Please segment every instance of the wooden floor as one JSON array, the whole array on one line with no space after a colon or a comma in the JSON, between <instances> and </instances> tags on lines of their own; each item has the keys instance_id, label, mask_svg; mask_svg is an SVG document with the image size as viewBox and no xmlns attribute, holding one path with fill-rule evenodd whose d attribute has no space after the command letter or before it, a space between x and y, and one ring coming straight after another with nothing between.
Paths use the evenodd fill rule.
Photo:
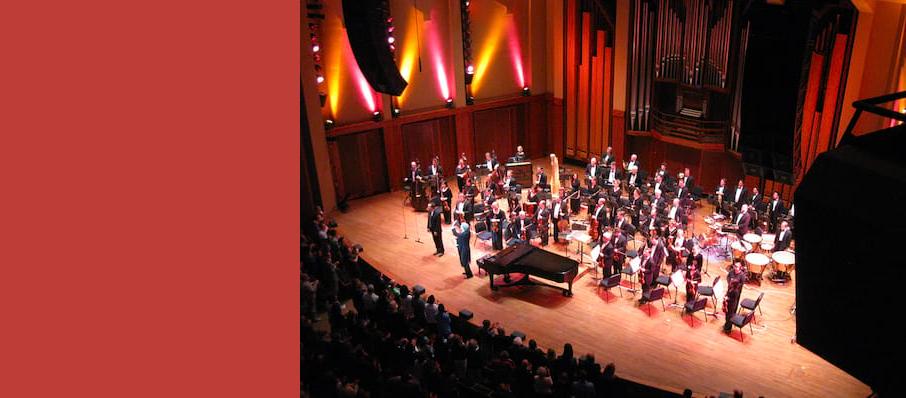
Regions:
<instances>
[{"instance_id":1,"label":"wooden floor","mask_svg":"<svg viewBox=\"0 0 906 398\"><path fill-rule=\"evenodd\" d=\"M363 258L392 278L408 285L421 284L453 313L465 308L475 312L474 322L479 323L484 319L500 322L508 332L519 329L543 347L551 347L560 352L564 343L571 342L577 355L593 352L600 363L615 362L618 376L679 393L689 387L697 394L716 394L741 389L746 396L863 397L870 395L870 387L793 342L796 318L790 313L794 302L794 282L780 286L764 279L761 285L747 284L742 297L756 298L760 292L766 292L753 336L746 327L742 343L738 327L728 336L721 332L723 316L716 320L698 313L691 324L688 316L681 319L680 309L667 307L663 312L659 303L650 308L651 317L636 303L640 295L624 290L622 299L617 289L609 296L595 288L597 282L591 269L582 265L573 287L574 297L563 297L558 290L536 286L504 288L492 293L486 274L467 280L462 276L450 228L444 227L446 256L435 258L433 242L426 229L427 215L402 206L404 193L395 192L350 202L350 212L334 214L341 234L364 246ZM710 257L703 281L707 284L716 276L726 277L725 260ZM490 251L490 246L481 242L472 244L473 273L478 273L474 260ZM695 230L698 234L706 229L701 217L712 212L707 205L696 210ZM550 244L546 249L567 255L567 246ZM577 246L568 247L568 255L576 260ZM681 288L677 303L682 304L685 297ZM673 301L673 288L668 303Z\"/></svg>"}]
</instances>

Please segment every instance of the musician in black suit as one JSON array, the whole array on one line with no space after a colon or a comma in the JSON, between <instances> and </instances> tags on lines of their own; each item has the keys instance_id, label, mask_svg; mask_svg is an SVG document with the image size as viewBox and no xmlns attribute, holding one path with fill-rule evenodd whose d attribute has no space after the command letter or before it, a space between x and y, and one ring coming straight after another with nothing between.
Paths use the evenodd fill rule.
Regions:
<instances>
[{"instance_id":1,"label":"musician in black suit","mask_svg":"<svg viewBox=\"0 0 906 398\"><path fill-rule=\"evenodd\" d=\"M747 195L747 191L744 186L743 180L739 180L737 186L735 190L730 192L730 199L733 204L739 209L743 204L747 203L748 198Z\"/></svg>"},{"instance_id":2,"label":"musician in black suit","mask_svg":"<svg viewBox=\"0 0 906 398\"><path fill-rule=\"evenodd\" d=\"M465 180L470 169L465 162L466 159L460 158L457 165L455 169L455 173L457 177L457 184L459 192L462 192L465 185Z\"/></svg>"},{"instance_id":3,"label":"musician in black suit","mask_svg":"<svg viewBox=\"0 0 906 398\"><path fill-rule=\"evenodd\" d=\"M428 220L427 229L432 235L436 249L435 256L443 256L444 250L443 242L441 236L441 209L432 203L429 203L428 208Z\"/></svg>"},{"instance_id":4,"label":"musician in black suit","mask_svg":"<svg viewBox=\"0 0 906 398\"><path fill-rule=\"evenodd\" d=\"M619 229L626 232L631 225L628 220L626 220L625 214L625 210L618 210L615 217L614 217L612 226L616 229Z\"/></svg>"},{"instance_id":5,"label":"musician in black suit","mask_svg":"<svg viewBox=\"0 0 906 398\"><path fill-rule=\"evenodd\" d=\"M686 281L686 302L692 302L694 299L697 291L697 287L701 280L701 272L703 257L698 246L693 246L692 254L687 257L685 277Z\"/></svg>"},{"instance_id":6,"label":"musician in black suit","mask_svg":"<svg viewBox=\"0 0 906 398\"><path fill-rule=\"evenodd\" d=\"M410 195L414 197L420 191L421 183L422 172L415 160L410 163L410 168L407 173L407 177L404 179L404 183L410 187Z\"/></svg>"},{"instance_id":7,"label":"musician in black suit","mask_svg":"<svg viewBox=\"0 0 906 398\"><path fill-rule=\"evenodd\" d=\"M727 206L728 200L730 193L730 188L726 186L726 179L721 177L718 187L714 191L714 195L713 200L710 201L711 203L716 205L719 213L724 214L724 211Z\"/></svg>"},{"instance_id":8,"label":"musician in black suit","mask_svg":"<svg viewBox=\"0 0 906 398\"><path fill-rule=\"evenodd\" d=\"M686 188L686 190L691 192L694 187L694 179L691 175L690 170L687 166L685 169L684 167L683 178L681 178L681 180L682 185Z\"/></svg>"},{"instance_id":9,"label":"musician in black suit","mask_svg":"<svg viewBox=\"0 0 906 398\"><path fill-rule=\"evenodd\" d=\"M522 242L526 242L533 236L532 231L534 227L531 219L527 215L524 211L520 211L519 216L514 224L516 229L515 232L515 236Z\"/></svg>"},{"instance_id":10,"label":"musician in black suit","mask_svg":"<svg viewBox=\"0 0 906 398\"><path fill-rule=\"evenodd\" d=\"M543 167L539 167L537 173L535 181L536 184L543 188L548 186L547 185L547 176L544 172L544 171Z\"/></svg>"},{"instance_id":11,"label":"musician in black suit","mask_svg":"<svg viewBox=\"0 0 906 398\"><path fill-rule=\"evenodd\" d=\"M540 200L538 204L535 214L533 217L535 221L541 240L541 245L544 246L548 245L549 240L550 222L550 210L547 208L545 200Z\"/></svg>"},{"instance_id":12,"label":"musician in black suit","mask_svg":"<svg viewBox=\"0 0 906 398\"><path fill-rule=\"evenodd\" d=\"M452 201L453 197L452 190L448 186L446 181L441 182L440 196L441 204L443 211L444 223L449 225L452 221L451 213L452 207Z\"/></svg>"},{"instance_id":13,"label":"musician in black suit","mask_svg":"<svg viewBox=\"0 0 906 398\"><path fill-rule=\"evenodd\" d=\"M602 266L603 272L605 278L610 277L614 272L614 247L610 239L606 236L602 234L600 237L599 246L601 247L598 259L598 264Z\"/></svg>"},{"instance_id":14,"label":"musician in black suit","mask_svg":"<svg viewBox=\"0 0 906 398\"><path fill-rule=\"evenodd\" d=\"M507 246L511 246L523 242L520 238L520 229L521 221L520 223L516 210L510 213L509 221L506 227L506 233L505 238L507 241Z\"/></svg>"},{"instance_id":15,"label":"musician in black suit","mask_svg":"<svg viewBox=\"0 0 906 398\"><path fill-rule=\"evenodd\" d=\"M651 231L660 231L662 224L659 219L657 211L654 209L650 209L647 211L641 211L639 219L639 231L646 237L650 237Z\"/></svg>"},{"instance_id":16,"label":"musician in black suit","mask_svg":"<svg viewBox=\"0 0 906 398\"><path fill-rule=\"evenodd\" d=\"M628 240L626 235L624 235L620 229L615 229L612 234L611 243L615 251L613 255L614 260L613 263L613 272L617 273L621 271L625 258L626 249Z\"/></svg>"},{"instance_id":17,"label":"musician in black suit","mask_svg":"<svg viewBox=\"0 0 906 398\"><path fill-rule=\"evenodd\" d=\"M609 185L613 185L614 181L620 180L623 177L616 165L616 162L610 162L609 167L605 171L602 178L605 184Z\"/></svg>"},{"instance_id":18,"label":"musician in black suit","mask_svg":"<svg viewBox=\"0 0 906 398\"><path fill-rule=\"evenodd\" d=\"M580 203L581 187L580 182L576 173L573 173L570 179L571 188L570 195L570 209L573 215L578 214L580 207Z\"/></svg>"},{"instance_id":19,"label":"musician in black suit","mask_svg":"<svg viewBox=\"0 0 906 398\"><path fill-rule=\"evenodd\" d=\"M636 168L640 168L640 163L636 154L631 154L629 162L627 163L625 167L627 170L634 167Z\"/></svg>"},{"instance_id":20,"label":"musician in black suit","mask_svg":"<svg viewBox=\"0 0 906 398\"><path fill-rule=\"evenodd\" d=\"M657 261L652 252L654 248L646 248L641 257L640 264L641 266L640 271L640 284L642 285L643 295L639 302L640 305L646 303L645 295L651 288L655 281L655 274L657 266Z\"/></svg>"},{"instance_id":21,"label":"musician in black suit","mask_svg":"<svg viewBox=\"0 0 906 398\"><path fill-rule=\"evenodd\" d=\"M781 251L785 250L789 247L792 237L792 233L787 222L783 220L780 225L780 230L776 236L776 241L774 247L774 251Z\"/></svg>"},{"instance_id":22,"label":"musician in black suit","mask_svg":"<svg viewBox=\"0 0 906 398\"><path fill-rule=\"evenodd\" d=\"M735 222L738 227L738 235L741 237L747 233L748 233L751 220L750 212L749 214L748 209L748 205L743 203L739 213L736 217Z\"/></svg>"},{"instance_id":23,"label":"musician in black suit","mask_svg":"<svg viewBox=\"0 0 906 398\"><path fill-rule=\"evenodd\" d=\"M470 179L466 179L464 188L462 192L465 196L468 202L474 203L475 198L478 194L478 189L473 183L471 177Z\"/></svg>"},{"instance_id":24,"label":"musician in black suit","mask_svg":"<svg viewBox=\"0 0 906 398\"><path fill-rule=\"evenodd\" d=\"M592 179L588 187L585 191L585 195L592 201L597 201L602 195L602 187L598 185L598 179Z\"/></svg>"},{"instance_id":25,"label":"musician in black suit","mask_svg":"<svg viewBox=\"0 0 906 398\"><path fill-rule=\"evenodd\" d=\"M610 164L616 160L612 152L612 147L608 146L606 150L605 154L602 158L602 164L606 165Z\"/></svg>"},{"instance_id":26,"label":"musician in black suit","mask_svg":"<svg viewBox=\"0 0 906 398\"><path fill-rule=\"evenodd\" d=\"M661 175L657 175L654 180L653 187L654 189L654 193L657 195L660 191L660 193L664 193L668 191L668 188L666 183Z\"/></svg>"},{"instance_id":27,"label":"musician in black suit","mask_svg":"<svg viewBox=\"0 0 906 398\"><path fill-rule=\"evenodd\" d=\"M586 186L590 186L592 181L596 181L599 182L600 177L603 172L603 167L599 166L595 157L592 157L589 164L586 168Z\"/></svg>"},{"instance_id":28,"label":"musician in black suit","mask_svg":"<svg viewBox=\"0 0 906 398\"><path fill-rule=\"evenodd\" d=\"M754 208L755 210L759 212L763 210L763 195L760 194L757 187L753 187L752 192L747 202L750 204L750 208Z\"/></svg>"},{"instance_id":29,"label":"musician in black suit","mask_svg":"<svg viewBox=\"0 0 906 398\"><path fill-rule=\"evenodd\" d=\"M664 182L667 183L669 178L670 178L669 172L667 170L667 166L665 162L662 162L660 166L656 173L656 177L661 177Z\"/></svg>"},{"instance_id":30,"label":"musician in black suit","mask_svg":"<svg viewBox=\"0 0 906 398\"><path fill-rule=\"evenodd\" d=\"M608 225L608 210L606 204L606 200L603 198L598 198L597 204L592 212L592 217L596 220L597 224L597 232L599 236L603 230L604 226Z\"/></svg>"},{"instance_id":31,"label":"musician in black suit","mask_svg":"<svg viewBox=\"0 0 906 398\"><path fill-rule=\"evenodd\" d=\"M638 172L638 167L633 167L627 170L627 189L634 190L642 186L642 179Z\"/></svg>"},{"instance_id":32,"label":"musician in black suit","mask_svg":"<svg viewBox=\"0 0 906 398\"><path fill-rule=\"evenodd\" d=\"M518 145L516 149L516 153L515 154L512 158L515 162L520 162L525 161L527 158L522 145Z\"/></svg>"},{"instance_id":33,"label":"musician in black suit","mask_svg":"<svg viewBox=\"0 0 906 398\"><path fill-rule=\"evenodd\" d=\"M621 190L621 180L617 179L618 180L614 180L613 185L607 190L609 198L611 202L619 204L622 195Z\"/></svg>"},{"instance_id":34,"label":"musician in black suit","mask_svg":"<svg viewBox=\"0 0 906 398\"><path fill-rule=\"evenodd\" d=\"M453 209L454 214L459 218L460 217L464 220L471 221L472 219L473 204L469 201L468 201L463 193L459 193L457 202Z\"/></svg>"},{"instance_id":35,"label":"musician in black suit","mask_svg":"<svg viewBox=\"0 0 906 398\"><path fill-rule=\"evenodd\" d=\"M727 276L728 288L726 295L727 307L725 322L723 329L724 333L729 334L732 329L732 324L730 320L736 313L743 286L746 280L746 273L742 268L742 264L739 260L735 260L732 268Z\"/></svg>"},{"instance_id":36,"label":"musician in black suit","mask_svg":"<svg viewBox=\"0 0 906 398\"><path fill-rule=\"evenodd\" d=\"M639 216L644 212L640 211L644 208L644 198L643 198L640 190L634 190L632 193L632 197L630 201L630 207L633 213L631 214L633 217L633 223L637 228L639 224Z\"/></svg>"},{"instance_id":37,"label":"musician in black suit","mask_svg":"<svg viewBox=\"0 0 906 398\"><path fill-rule=\"evenodd\" d=\"M492 246L494 250L499 250L503 249L503 230L502 226L506 216L504 211L500 209L496 202L495 202L490 205L491 211L485 219L486 221L487 230L492 232ZM492 218L498 220L496 230L495 232L494 230Z\"/></svg>"},{"instance_id":38,"label":"musician in black suit","mask_svg":"<svg viewBox=\"0 0 906 398\"><path fill-rule=\"evenodd\" d=\"M686 266L687 270L691 268L695 268L699 273L703 265L704 258L698 245L693 244L689 245L691 247L690 254L686 259ZM689 241L691 242L691 238Z\"/></svg>"},{"instance_id":39,"label":"musician in black suit","mask_svg":"<svg viewBox=\"0 0 906 398\"><path fill-rule=\"evenodd\" d=\"M680 203L683 207L691 205L691 194L689 190L682 184L678 183L676 187L675 194L675 198L680 200Z\"/></svg>"},{"instance_id":40,"label":"musician in black suit","mask_svg":"<svg viewBox=\"0 0 906 398\"><path fill-rule=\"evenodd\" d=\"M482 164L483 168L487 168L488 172L489 173L496 169L499 163L498 162L495 158L493 158L490 152L486 152L485 155L485 160Z\"/></svg>"},{"instance_id":41,"label":"musician in black suit","mask_svg":"<svg viewBox=\"0 0 906 398\"><path fill-rule=\"evenodd\" d=\"M661 190L656 190L653 196L650 201L651 208L656 209L659 213L665 210L666 205L666 201Z\"/></svg>"},{"instance_id":42,"label":"musician in black suit","mask_svg":"<svg viewBox=\"0 0 906 398\"><path fill-rule=\"evenodd\" d=\"M559 243L559 235L560 231L559 226L559 221L564 220L568 220L569 216L567 212L566 206L562 203L560 198L554 198L552 203L551 210L551 222L553 225L553 239L555 243Z\"/></svg>"},{"instance_id":43,"label":"musician in black suit","mask_svg":"<svg viewBox=\"0 0 906 398\"><path fill-rule=\"evenodd\" d=\"M777 231L779 226L778 222L782 216L786 214L786 209L783 202L780 198L779 193L775 191L773 193L771 202L768 203L768 211L770 223L771 223L770 228L773 231Z\"/></svg>"},{"instance_id":44,"label":"musician in black suit","mask_svg":"<svg viewBox=\"0 0 906 398\"><path fill-rule=\"evenodd\" d=\"M442 178L443 174L443 170L439 163L439 158L435 156L432 160L431 166L429 166L427 175L434 178Z\"/></svg>"},{"instance_id":45,"label":"musician in black suit","mask_svg":"<svg viewBox=\"0 0 906 398\"><path fill-rule=\"evenodd\" d=\"M667 218L676 222L677 224L684 225L686 224L685 213L683 208L680 202L681 202L679 198L674 198L671 207L667 211Z\"/></svg>"}]
</instances>

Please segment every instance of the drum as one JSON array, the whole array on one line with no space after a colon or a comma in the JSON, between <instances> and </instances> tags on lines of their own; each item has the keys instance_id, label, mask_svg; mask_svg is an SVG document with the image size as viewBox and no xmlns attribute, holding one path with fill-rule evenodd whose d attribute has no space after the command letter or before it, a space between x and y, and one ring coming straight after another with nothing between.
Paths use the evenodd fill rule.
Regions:
<instances>
[{"instance_id":1,"label":"drum","mask_svg":"<svg viewBox=\"0 0 906 398\"><path fill-rule=\"evenodd\" d=\"M761 253L750 253L745 256L746 262L749 273L752 279L760 280L761 276L763 273L770 260L767 256Z\"/></svg>"},{"instance_id":2,"label":"drum","mask_svg":"<svg viewBox=\"0 0 906 398\"><path fill-rule=\"evenodd\" d=\"M770 253L773 251L774 245L773 243L762 243L760 246L762 254L763 253Z\"/></svg>"},{"instance_id":3,"label":"drum","mask_svg":"<svg viewBox=\"0 0 906 398\"><path fill-rule=\"evenodd\" d=\"M792 269L795 264L795 254L790 252L784 251L779 251L773 253L771 257L774 262L774 266L776 271L780 272L787 273L792 270Z\"/></svg>"},{"instance_id":4,"label":"drum","mask_svg":"<svg viewBox=\"0 0 906 398\"><path fill-rule=\"evenodd\" d=\"M740 259L744 257L747 253L751 251L752 247L748 242L744 241L737 240L732 243L731 246L733 257L735 259Z\"/></svg>"},{"instance_id":5,"label":"drum","mask_svg":"<svg viewBox=\"0 0 906 398\"><path fill-rule=\"evenodd\" d=\"M752 246L756 246L761 243L762 239L762 237L756 234L752 233L748 233L743 236L743 240L747 242L752 244Z\"/></svg>"},{"instance_id":6,"label":"drum","mask_svg":"<svg viewBox=\"0 0 906 398\"><path fill-rule=\"evenodd\" d=\"M537 204L536 202L523 202L523 212L524 210L527 215L534 215Z\"/></svg>"}]
</instances>

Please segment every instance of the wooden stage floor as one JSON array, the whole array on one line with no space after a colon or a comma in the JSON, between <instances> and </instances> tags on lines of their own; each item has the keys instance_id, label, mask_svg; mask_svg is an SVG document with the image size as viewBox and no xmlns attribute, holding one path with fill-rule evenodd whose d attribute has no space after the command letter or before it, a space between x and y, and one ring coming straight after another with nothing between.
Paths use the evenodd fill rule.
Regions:
<instances>
[{"instance_id":1,"label":"wooden stage floor","mask_svg":"<svg viewBox=\"0 0 906 398\"><path fill-rule=\"evenodd\" d=\"M760 285L746 284L742 296L755 299L761 291L765 293L753 335L745 328L742 343L738 327L729 336L722 333L723 315L716 320L699 312L691 324L688 316L681 318L681 309L668 307L663 312L659 303L653 303L650 316L636 303L641 293L633 294L626 289L622 298L616 289L607 297L603 290L597 291L595 276L589 267L581 266L573 287L574 297L563 297L559 290L536 286L510 287L491 292L486 273L479 277L474 260L491 251L489 243L475 242L472 246L472 268L475 278L464 280L449 226L444 226L445 257L435 257L433 242L426 229L427 215L402 206L404 192L393 192L350 202L350 212L332 214L339 225L339 232L364 247L363 258L396 281L410 285L421 284L453 313L465 308L474 312L473 322L480 323L484 318L499 323L509 332L520 330L543 347L553 347L559 354L564 343L571 342L577 355L593 353L599 363L615 362L618 376L679 393L689 387L697 394L716 394L741 389L746 396L847 397L866 397L871 392L869 387L794 342L795 319L791 312L795 293L794 284L778 285L765 279ZM717 275L724 279L726 261L711 256L703 282L707 284ZM695 211L695 232L706 231L701 217L712 212L706 204ZM566 246L551 244L545 249L566 255ZM575 244L568 248L569 256L577 260ZM685 296L681 288L678 304L684 304ZM667 303L672 303L674 291L671 287Z\"/></svg>"}]
</instances>

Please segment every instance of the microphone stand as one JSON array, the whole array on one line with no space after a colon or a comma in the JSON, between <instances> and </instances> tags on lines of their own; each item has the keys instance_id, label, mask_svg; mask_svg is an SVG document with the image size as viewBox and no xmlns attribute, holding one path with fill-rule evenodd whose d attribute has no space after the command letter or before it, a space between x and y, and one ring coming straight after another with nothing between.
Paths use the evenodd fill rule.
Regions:
<instances>
[{"instance_id":1,"label":"microphone stand","mask_svg":"<svg viewBox=\"0 0 906 398\"><path fill-rule=\"evenodd\" d=\"M405 195L405 197L403 201L401 209L402 211L403 221L404 231L404 235L403 239L406 240L408 239L408 233L407 235L408 230L405 206L409 198L409 192L404 191Z\"/></svg>"}]
</instances>

